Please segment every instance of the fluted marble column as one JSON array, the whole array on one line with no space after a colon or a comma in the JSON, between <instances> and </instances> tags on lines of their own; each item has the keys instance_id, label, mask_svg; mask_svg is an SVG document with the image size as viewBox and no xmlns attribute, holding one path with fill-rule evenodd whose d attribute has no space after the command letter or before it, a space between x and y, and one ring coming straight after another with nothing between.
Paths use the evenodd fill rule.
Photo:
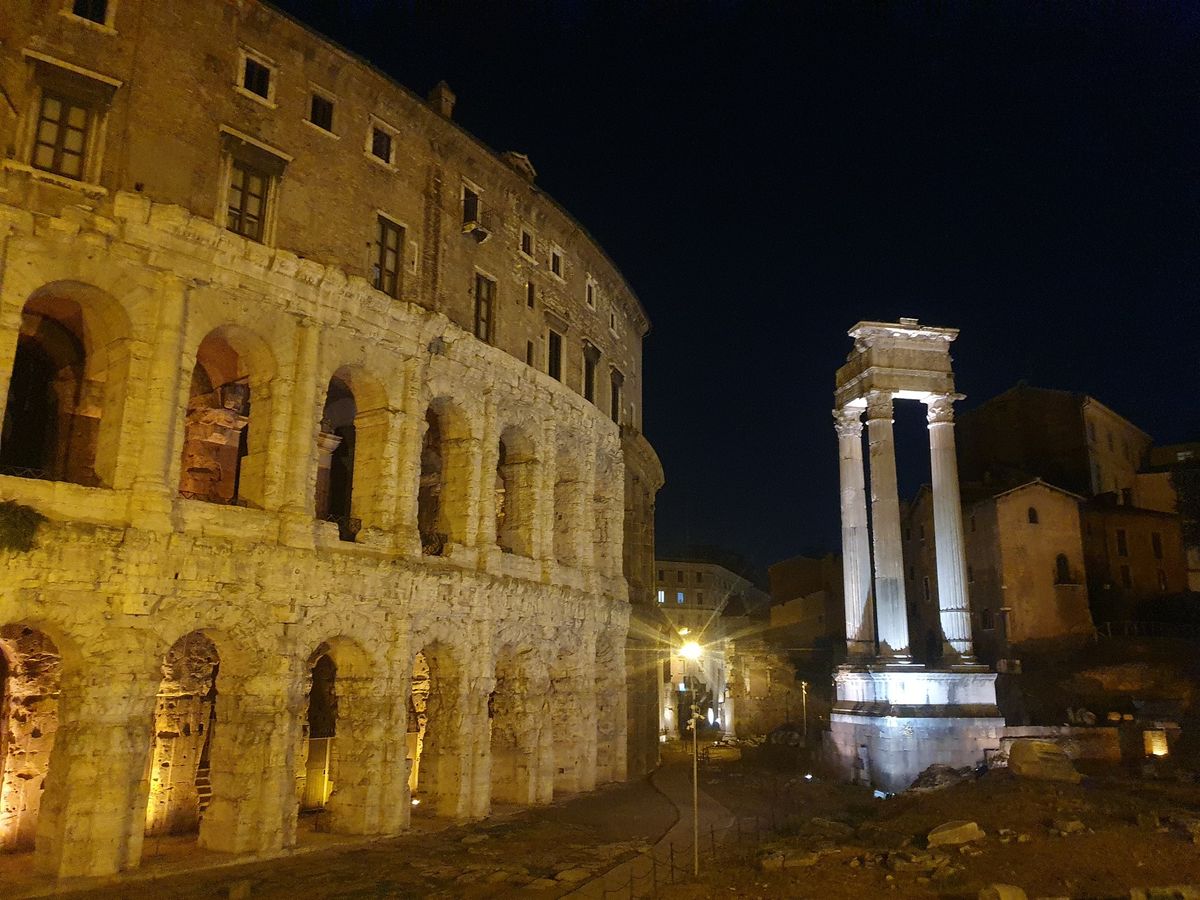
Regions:
<instances>
[{"instance_id":1,"label":"fluted marble column","mask_svg":"<svg viewBox=\"0 0 1200 900\"><path fill-rule=\"evenodd\" d=\"M850 659L870 657L875 653L874 611L872 607L871 567L862 446L862 410L848 407L833 412L839 444L839 457L844 592L847 649Z\"/></svg>"},{"instance_id":2,"label":"fluted marble column","mask_svg":"<svg viewBox=\"0 0 1200 900\"><path fill-rule=\"evenodd\" d=\"M870 481L872 501L872 530L875 582L875 596L880 657L906 662L910 659L899 506L893 428L893 412L892 395L886 392L871 392L867 398L867 420L870 450Z\"/></svg>"},{"instance_id":3,"label":"fluted marble column","mask_svg":"<svg viewBox=\"0 0 1200 900\"><path fill-rule=\"evenodd\" d=\"M939 613L944 636L958 661L969 664L974 662L970 617L966 587L963 528L953 420L953 404L961 395L932 395L926 399L931 461Z\"/></svg>"}]
</instances>

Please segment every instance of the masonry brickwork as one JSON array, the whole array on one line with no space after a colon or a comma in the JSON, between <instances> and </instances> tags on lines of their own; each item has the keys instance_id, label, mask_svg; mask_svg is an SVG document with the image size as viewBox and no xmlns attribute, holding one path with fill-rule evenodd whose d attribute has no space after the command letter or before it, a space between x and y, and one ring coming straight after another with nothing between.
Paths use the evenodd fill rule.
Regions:
<instances>
[{"instance_id":1,"label":"masonry brickwork","mask_svg":"<svg viewBox=\"0 0 1200 900\"><path fill-rule=\"evenodd\" d=\"M625 660L631 603L652 603L653 501L663 473L641 430L641 341L650 326L639 303L601 248L535 185L527 159L493 153L449 120L453 97L443 87L428 104L280 13L249 0L164 4L142 0L86 4L10 3L0 24L0 482L0 515L42 514L32 550L0 546L0 849L30 853L30 866L59 877L109 874L138 866L145 835L197 831L201 846L237 854L271 853L295 844L300 806L325 808L331 830L375 836L404 829L416 796L439 816L481 817L496 803L534 804L626 776L631 745Z\"/></svg>"}]
</instances>

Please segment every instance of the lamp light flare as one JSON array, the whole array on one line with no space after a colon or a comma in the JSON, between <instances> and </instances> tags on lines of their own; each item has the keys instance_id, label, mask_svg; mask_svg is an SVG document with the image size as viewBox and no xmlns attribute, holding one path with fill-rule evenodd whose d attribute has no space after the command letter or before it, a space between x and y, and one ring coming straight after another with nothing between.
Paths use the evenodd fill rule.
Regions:
<instances>
[{"instance_id":1,"label":"lamp light flare","mask_svg":"<svg viewBox=\"0 0 1200 900\"><path fill-rule=\"evenodd\" d=\"M680 655L689 660L698 660L702 654L702 649L698 642L692 641L687 641L680 649Z\"/></svg>"}]
</instances>

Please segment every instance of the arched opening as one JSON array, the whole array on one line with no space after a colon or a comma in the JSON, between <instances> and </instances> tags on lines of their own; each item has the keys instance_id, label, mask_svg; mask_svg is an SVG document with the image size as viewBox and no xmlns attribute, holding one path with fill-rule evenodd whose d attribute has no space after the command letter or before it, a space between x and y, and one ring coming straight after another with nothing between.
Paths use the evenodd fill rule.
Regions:
<instances>
[{"instance_id":1,"label":"arched opening","mask_svg":"<svg viewBox=\"0 0 1200 900\"><path fill-rule=\"evenodd\" d=\"M536 462L532 443L520 429L511 426L502 433L499 443L495 481L495 502L497 543L503 551L526 557L533 556L533 525L535 518L535 498Z\"/></svg>"},{"instance_id":2,"label":"arched opening","mask_svg":"<svg viewBox=\"0 0 1200 900\"><path fill-rule=\"evenodd\" d=\"M223 326L208 334L198 347L186 412L179 494L183 497L215 503L263 507L266 476L266 445L270 415L270 385L274 365L262 340L235 326Z\"/></svg>"},{"instance_id":3,"label":"arched opening","mask_svg":"<svg viewBox=\"0 0 1200 900\"><path fill-rule=\"evenodd\" d=\"M464 736L459 733L458 725L461 721L459 671L456 661L448 649L439 644L431 644L417 654L414 661L409 700L407 746L410 765L409 784L416 814L457 816L460 809L459 797L462 790L462 758L461 747Z\"/></svg>"},{"instance_id":4,"label":"arched opening","mask_svg":"<svg viewBox=\"0 0 1200 900\"><path fill-rule=\"evenodd\" d=\"M470 493L471 457L468 446L470 435L463 415L443 398L433 401L426 413L426 426L422 444L418 497L418 525L423 553L427 555L443 555L449 543L464 543L466 539L466 524Z\"/></svg>"},{"instance_id":5,"label":"arched opening","mask_svg":"<svg viewBox=\"0 0 1200 900\"><path fill-rule=\"evenodd\" d=\"M556 479L554 491L554 528L553 543L555 559L562 565L572 568L581 567L582 536L584 532L585 490L578 457L571 447L560 445L557 454L555 471Z\"/></svg>"},{"instance_id":6,"label":"arched opening","mask_svg":"<svg viewBox=\"0 0 1200 900\"><path fill-rule=\"evenodd\" d=\"M361 528L362 520L352 516L352 497L355 473L356 435L355 421L358 413L354 395L346 381L335 374L329 384L318 437L319 456L316 495L316 514L318 519L337 523L340 540L353 541Z\"/></svg>"},{"instance_id":7,"label":"arched opening","mask_svg":"<svg viewBox=\"0 0 1200 900\"><path fill-rule=\"evenodd\" d=\"M338 710L336 687L337 667L329 653L318 650L319 655L310 668L311 681L306 723L306 762L301 808L305 810L315 810L324 808L333 789L333 776Z\"/></svg>"},{"instance_id":8,"label":"arched opening","mask_svg":"<svg viewBox=\"0 0 1200 900\"><path fill-rule=\"evenodd\" d=\"M533 655L530 649L518 651L506 647L497 658L495 672L495 688L489 698L491 777L491 796L493 803L527 805L537 802L538 753L540 741L540 711L543 692L535 690L531 670Z\"/></svg>"},{"instance_id":9,"label":"arched opening","mask_svg":"<svg viewBox=\"0 0 1200 900\"><path fill-rule=\"evenodd\" d=\"M128 322L117 304L92 287L74 283L55 283L35 293L24 306L0 437L0 474L92 485L113 484L128 364Z\"/></svg>"},{"instance_id":10,"label":"arched opening","mask_svg":"<svg viewBox=\"0 0 1200 900\"><path fill-rule=\"evenodd\" d=\"M8 625L0 629L0 851L30 850L34 847L39 810L58 726L58 707L61 678L61 658L55 643L41 631L21 625Z\"/></svg>"},{"instance_id":11,"label":"arched opening","mask_svg":"<svg viewBox=\"0 0 1200 900\"><path fill-rule=\"evenodd\" d=\"M1056 556L1055 569L1055 580L1057 584L1068 584L1072 583L1069 561L1065 554L1059 554Z\"/></svg>"},{"instance_id":12,"label":"arched opening","mask_svg":"<svg viewBox=\"0 0 1200 900\"><path fill-rule=\"evenodd\" d=\"M1027 519L1029 524L1039 524L1039 517L1037 509L1031 506L1027 511Z\"/></svg>"},{"instance_id":13,"label":"arched opening","mask_svg":"<svg viewBox=\"0 0 1200 900\"><path fill-rule=\"evenodd\" d=\"M219 653L213 641L199 630L178 639L166 653L162 667L162 677L155 708L154 739L146 820L146 834L150 836L197 833L212 795L210 777L213 755L212 743L217 713L217 677L220 665Z\"/></svg>"}]
</instances>

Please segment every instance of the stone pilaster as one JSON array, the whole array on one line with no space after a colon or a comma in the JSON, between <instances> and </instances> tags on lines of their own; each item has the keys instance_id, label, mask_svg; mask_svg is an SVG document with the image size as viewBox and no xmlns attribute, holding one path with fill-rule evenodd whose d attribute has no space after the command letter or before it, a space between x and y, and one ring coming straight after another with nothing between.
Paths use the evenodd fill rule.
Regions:
<instances>
[{"instance_id":1,"label":"stone pilaster","mask_svg":"<svg viewBox=\"0 0 1200 900\"><path fill-rule=\"evenodd\" d=\"M875 628L872 604L871 564L862 445L862 410L848 407L834 412L835 425L839 443L840 482L844 592L847 651L851 659L871 658L875 653Z\"/></svg>"},{"instance_id":2,"label":"stone pilaster","mask_svg":"<svg viewBox=\"0 0 1200 900\"><path fill-rule=\"evenodd\" d=\"M396 410L385 406L359 413L354 419L356 444L352 501L353 514L362 520L363 529L377 529L385 532L390 531L394 523L399 490L397 473L403 448L403 416Z\"/></svg>"},{"instance_id":3,"label":"stone pilaster","mask_svg":"<svg viewBox=\"0 0 1200 900\"><path fill-rule=\"evenodd\" d=\"M893 430L893 407L891 393L873 392L867 397L867 420L870 450L870 481L872 501L872 529L875 577L875 594L880 656L898 661L908 661L910 657L895 454Z\"/></svg>"},{"instance_id":4,"label":"stone pilaster","mask_svg":"<svg viewBox=\"0 0 1200 900\"><path fill-rule=\"evenodd\" d=\"M953 404L961 395L934 395L926 399L931 461L932 487L935 527L935 541L939 610L943 633L952 652L951 657L968 664L974 662L969 606L966 585L963 530L954 433Z\"/></svg>"},{"instance_id":5,"label":"stone pilaster","mask_svg":"<svg viewBox=\"0 0 1200 900\"><path fill-rule=\"evenodd\" d=\"M489 395L485 400L481 444L479 451L478 464L474 466L478 477L478 501L470 504L470 509L477 509L478 523L476 543L479 549L481 562L498 557L499 553L496 517L497 511L497 500L495 490L499 453L500 432L497 407L493 398Z\"/></svg>"},{"instance_id":6,"label":"stone pilaster","mask_svg":"<svg viewBox=\"0 0 1200 900\"><path fill-rule=\"evenodd\" d=\"M551 581L556 560L555 553L555 531L556 527L555 492L557 481L557 428L554 420L548 420L543 427L538 453L539 464L538 494L534 519L534 556L541 562L543 581Z\"/></svg>"},{"instance_id":7,"label":"stone pilaster","mask_svg":"<svg viewBox=\"0 0 1200 900\"><path fill-rule=\"evenodd\" d=\"M305 319L298 324L296 339L296 353L290 393L290 427L279 435L282 443L286 444L286 456L283 461L285 471L281 511L281 540L288 545L298 547L312 547L315 533L315 489L318 458L317 441L320 414L317 408L317 392L320 327L314 322ZM255 417L252 405L260 401L251 392L252 417L261 422L261 417ZM252 430L251 441L265 439L265 435L254 435ZM288 405L276 396L276 406L280 408ZM276 378L275 385L279 385L282 379Z\"/></svg>"},{"instance_id":8,"label":"stone pilaster","mask_svg":"<svg viewBox=\"0 0 1200 900\"><path fill-rule=\"evenodd\" d=\"M396 469L395 498L394 539L397 551L420 557L421 550L418 526L418 497L421 462L422 443L426 427L425 419L426 409L421 389L423 370L420 358L412 358L403 362L401 403Z\"/></svg>"}]
</instances>

